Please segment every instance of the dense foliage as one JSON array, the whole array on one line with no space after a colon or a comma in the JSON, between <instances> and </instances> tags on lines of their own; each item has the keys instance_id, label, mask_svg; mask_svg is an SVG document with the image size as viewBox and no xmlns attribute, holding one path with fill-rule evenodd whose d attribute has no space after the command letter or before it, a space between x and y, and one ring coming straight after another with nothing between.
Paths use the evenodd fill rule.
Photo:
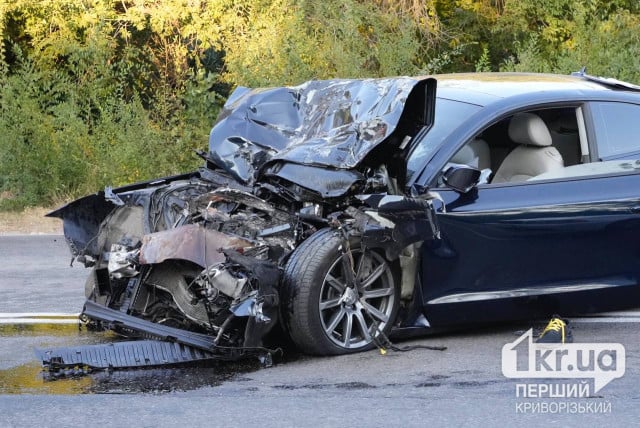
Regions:
<instances>
[{"instance_id":1,"label":"dense foliage","mask_svg":"<svg viewBox=\"0 0 640 428\"><path fill-rule=\"evenodd\" d=\"M587 65L589 72L640 83L640 1L631 0L338 0L0 0L0 209L49 204L103 187L188 170L200 164L192 150L206 147L208 132L223 101L233 87L293 84L314 78L410 75L443 72L516 70L569 73Z\"/></svg>"}]
</instances>

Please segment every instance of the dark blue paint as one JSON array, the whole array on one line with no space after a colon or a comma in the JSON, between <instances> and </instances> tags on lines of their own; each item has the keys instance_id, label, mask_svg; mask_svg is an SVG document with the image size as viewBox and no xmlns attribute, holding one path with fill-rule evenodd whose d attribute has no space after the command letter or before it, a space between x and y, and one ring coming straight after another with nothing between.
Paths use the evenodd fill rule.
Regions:
<instances>
[{"instance_id":1,"label":"dark blue paint","mask_svg":"<svg viewBox=\"0 0 640 428\"><path fill-rule=\"evenodd\" d=\"M557 311L564 314L588 311L601 311L638 305L640 269L640 194L640 174L629 174L497 185L483 185L464 195L449 189L436 189L444 201L447 211L437 214L442 240L423 245L422 264L423 303L427 317L433 326L550 315ZM483 292L568 285L587 287L591 284L607 284L618 287L550 295L462 303L428 304L431 300L462 293Z\"/></svg>"},{"instance_id":2,"label":"dark blue paint","mask_svg":"<svg viewBox=\"0 0 640 428\"><path fill-rule=\"evenodd\" d=\"M465 195L449 189L437 188L438 178L449 159L465 144L486 128L515 113L545 108L582 107L593 161L597 160L597 138L589 105L593 101L608 101L640 104L639 92L600 85L582 78L544 75L461 75L438 76L438 97L483 106L480 110L466 118L441 141L429 140L430 134L421 134L414 139L413 146L427 144L434 149L422 161L422 166L410 160L418 173L411 175L406 184L407 189L429 189L437 191L443 198L447 211L437 214L442 239L423 243L420 273L421 298L425 314L433 327L551 315L555 312L564 314L601 311L640 305L640 175L633 173L508 184L482 185ZM452 303L437 303L473 293L496 297L496 293L519 289L532 293L528 296ZM585 290L534 296L536 291L565 285ZM610 288L595 288L604 284Z\"/></svg>"}]
</instances>

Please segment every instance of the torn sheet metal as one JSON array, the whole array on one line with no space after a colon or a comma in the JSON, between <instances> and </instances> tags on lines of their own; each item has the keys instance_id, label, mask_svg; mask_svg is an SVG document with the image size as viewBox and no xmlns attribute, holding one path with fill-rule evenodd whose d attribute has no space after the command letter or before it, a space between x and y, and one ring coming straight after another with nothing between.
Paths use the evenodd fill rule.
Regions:
<instances>
[{"instance_id":1,"label":"torn sheet metal","mask_svg":"<svg viewBox=\"0 0 640 428\"><path fill-rule=\"evenodd\" d=\"M341 197L353 189L356 184L365 182L365 178L363 174L357 171L351 170L336 170L316 167L312 166L278 162L264 172L266 176L276 176L300 185L317 193L324 198L332 198Z\"/></svg>"},{"instance_id":2,"label":"torn sheet metal","mask_svg":"<svg viewBox=\"0 0 640 428\"><path fill-rule=\"evenodd\" d=\"M95 237L99 234L100 226L112 211L123 202L123 194L130 192L135 192L127 196L134 199L138 196L135 191L163 186L181 180L189 180L197 177L201 174L197 171L154 179L131 184L113 189L109 187L102 191L80 198L46 214L47 217L55 217L63 220L64 234L73 255L86 254L96 255L100 253L101 249L99 244Z\"/></svg>"},{"instance_id":3,"label":"torn sheet metal","mask_svg":"<svg viewBox=\"0 0 640 428\"><path fill-rule=\"evenodd\" d=\"M103 192L99 192L76 200L47 214L48 217L56 217L63 220L64 235L69 245L72 254L76 256L86 251L90 254L97 254L99 251L98 245L95 239L98 234L101 223L116 206L112 202L107 200Z\"/></svg>"},{"instance_id":4,"label":"torn sheet metal","mask_svg":"<svg viewBox=\"0 0 640 428\"><path fill-rule=\"evenodd\" d=\"M178 228L145 235L142 240L142 246L140 250L140 264L156 264L171 259L187 260L205 267L225 261L225 256L219 249L231 248L236 249L249 247L254 244L249 241L235 236L231 236L217 231L205 228L199 224L189 224Z\"/></svg>"},{"instance_id":5,"label":"torn sheet metal","mask_svg":"<svg viewBox=\"0 0 640 428\"><path fill-rule=\"evenodd\" d=\"M390 259L396 259L405 248L412 244L435 239L439 239L440 234L434 207L431 199L420 199L394 195L379 194L377 195L363 195L359 198L375 211L362 209L366 217L360 224L363 245L373 248L383 248Z\"/></svg>"},{"instance_id":6,"label":"torn sheet metal","mask_svg":"<svg viewBox=\"0 0 640 428\"><path fill-rule=\"evenodd\" d=\"M224 251L229 261L238 265L243 266L258 283L257 293L231 309L235 316L249 316L244 336L243 347L257 347L262 346L262 339L277 323L279 312L279 300L278 287L281 275L280 270L274 263L264 260L260 260L240 254L235 251Z\"/></svg>"},{"instance_id":7,"label":"torn sheet metal","mask_svg":"<svg viewBox=\"0 0 640 428\"><path fill-rule=\"evenodd\" d=\"M396 219L394 201L388 200L370 210L355 196L364 193L398 193L398 174L404 174L395 154L433 121L435 79L402 77L383 79L311 81L296 87L258 90L238 89L229 99L210 135L210 153L202 155L207 165L196 172L144 182L102 192L71 203L49 214L63 219L73 255L93 271L85 288L87 299L84 314L93 324L130 337L170 341L211 353L217 358L234 359L270 353L262 346L276 336L269 333L280 320L282 270L298 246L326 226L338 222L355 237L362 235L364 244L383 249L395 259L402 248L419 238L428 239L429 230L410 231L413 212L423 212L429 204L406 200L399 207L401 217ZM421 216L416 223L428 225ZM384 163L392 158L393 169ZM368 227L352 229L355 223Z\"/></svg>"},{"instance_id":8,"label":"torn sheet metal","mask_svg":"<svg viewBox=\"0 0 640 428\"><path fill-rule=\"evenodd\" d=\"M353 80L314 80L295 87L286 87L250 90L246 88L238 88L231 94L210 134L209 147L211 160L244 184L253 183L257 171L270 160L280 159L300 164L319 165L342 169L354 168L375 147L392 134L400 122L405 106L410 105L415 111L408 112L414 120L418 117L426 118L427 102L425 98L427 83L435 88L435 79L426 79L400 77L396 78ZM419 99L414 103L410 98Z\"/></svg>"}]
</instances>

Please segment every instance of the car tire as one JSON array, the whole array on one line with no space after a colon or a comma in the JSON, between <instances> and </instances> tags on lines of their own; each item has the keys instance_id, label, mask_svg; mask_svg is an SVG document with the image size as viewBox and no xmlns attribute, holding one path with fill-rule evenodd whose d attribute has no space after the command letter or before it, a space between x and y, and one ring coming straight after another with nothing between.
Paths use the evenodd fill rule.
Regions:
<instances>
[{"instance_id":1,"label":"car tire","mask_svg":"<svg viewBox=\"0 0 640 428\"><path fill-rule=\"evenodd\" d=\"M282 316L285 328L294 342L303 352L318 355L334 355L350 353L371 349L374 345L374 339L381 331L387 334L392 327L399 305L399 291L396 266L385 259L381 253L370 249L362 250L359 238L351 238L349 242L350 262L361 284L357 293L346 284L341 248L344 239L336 230L324 229L317 232L300 245L291 256L285 267L282 295Z\"/></svg>"}]
</instances>

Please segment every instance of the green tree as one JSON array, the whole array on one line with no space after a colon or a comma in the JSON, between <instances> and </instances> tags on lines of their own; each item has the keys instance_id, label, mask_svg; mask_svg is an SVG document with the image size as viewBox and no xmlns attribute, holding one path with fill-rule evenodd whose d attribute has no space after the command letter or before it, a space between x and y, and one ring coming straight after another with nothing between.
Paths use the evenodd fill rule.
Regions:
<instances>
[{"instance_id":1,"label":"green tree","mask_svg":"<svg viewBox=\"0 0 640 428\"><path fill-rule=\"evenodd\" d=\"M587 65L588 72L640 82L640 2L633 0L379 0L129 0L0 0L0 209L45 204L91 192L97 188L188 170L201 163L191 152L206 147L208 132L224 99L234 86L265 86L297 84L308 79L423 74L442 72L506 70L568 73Z\"/></svg>"}]
</instances>

